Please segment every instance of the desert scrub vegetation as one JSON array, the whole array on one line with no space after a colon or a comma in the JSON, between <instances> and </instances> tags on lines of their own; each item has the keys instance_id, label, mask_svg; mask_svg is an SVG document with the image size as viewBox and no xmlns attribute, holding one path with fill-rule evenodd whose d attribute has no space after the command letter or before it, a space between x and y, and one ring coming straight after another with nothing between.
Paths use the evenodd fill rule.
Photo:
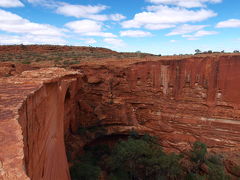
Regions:
<instances>
[{"instance_id":1,"label":"desert scrub vegetation","mask_svg":"<svg viewBox=\"0 0 240 180\"><path fill-rule=\"evenodd\" d=\"M72 161L73 164L70 169L71 177L74 180L82 179L85 180L96 180L104 174L105 178L109 180L228 180L229 178L225 172L221 157L213 154L208 154L206 145L200 142L196 142L192 145L192 149L183 154L167 153L163 151L156 138L147 134L139 136L137 132L131 132L128 138L123 140L119 140L115 145L110 146L107 144L99 144L92 146L88 146L84 148L85 152L84 154L78 156L76 160ZM86 133L87 129L81 129L81 134ZM189 165L185 165L187 160Z\"/></svg>"},{"instance_id":2,"label":"desert scrub vegetation","mask_svg":"<svg viewBox=\"0 0 240 180\"><path fill-rule=\"evenodd\" d=\"M105 48L85 47L61 46L47 45L12 45L10 46L0 46L0 62L11 61L16 62L25 63L25 61L39 63L46 61L52 61L56 66L61 65L68 66L73 64L77 64L83 61L91 61L96 59L111 58L115 59L132 58L141 58L152 55L150 54L140 52L136 53L118 53L114 51Z\"/></svg>"},{"instance_id":3,"label":"desert scrub vegetation","mask_svg":"<svg viewBox=\"0 0 240 180\"><path fill-rule=\"evenodd\" d=\"M31 64L31 61L29 60L22 60L21 63L24 64Z\"/></svg>"}]
</instances>

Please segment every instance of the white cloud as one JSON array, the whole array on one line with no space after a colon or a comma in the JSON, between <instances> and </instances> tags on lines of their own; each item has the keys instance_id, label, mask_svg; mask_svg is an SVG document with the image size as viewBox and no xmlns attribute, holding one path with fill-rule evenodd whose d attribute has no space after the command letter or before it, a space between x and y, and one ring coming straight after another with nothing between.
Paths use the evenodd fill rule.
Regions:
<instances>
[{"instance_id":1,"label":"white cloud","mask_svg":"<svg viewBox=\"0 0 240 180\"><path fill-rule=\"evenodd\" d=\"M200 37L208 35L213 35L219 33L215 31L211 31L199 30L201 31L197 31L194 35L196 37Z\"/></svg>"},{"instance_id":2,"label":"white cloud","mask_svg":"<svg viewBox=\"0 0 240 180\"><path fill-rule=\"evenodd\" d=\"M49 36L33 35L20 35L22 36L16 35L0 35L0 43L1 45L10 44L48 44L65 45L66 43L66 41L60 37Z\"/></svg>"},{"instance_id":3,"label":"white cloud","mask_svg":"<svg viewBox=\"0 0 240 180\"><path fill-rule=\"evenodd\" d=\"M153 30L158 30L172 28L176 26L172 24L146 24L145 27L146 29Z\"/></svg>"},{"instance_id":4,"label":"white cloud","mask_svg":"<svg viewBox=\"0 0 240 180\"><path fill-rule=\"evenodd\" d=\"M199 31L198 31L195 33L191 35L182 35L182 37L184 37L188 39L189 40L196 40L200 37L210 35L214 35L219 33L215 31L211 31L201 30Z\"/></svg>"},{"instance_id":5,"label":"white cloud","mask_svg":"<svg viewBox=\"0 0 240 180\"><path fill-rule=\"evenodd\" d=\"M124 37L122 36L131 37L142 37L151 36L153 35L149 32L138 30L129 30L125 31L120 31L120 36L121 36Z\"/></svg>"},{"instance_id":6,"label":"white cloud","mask_svg":"<svg viewBox=\"0 0 240 180\"><path fill-rule=\"evenodd\" d=\"M52 8L56 8L56 13L66 16L68 16L78 18L83 18L100 21L105 21L109 20L114 21L120 21L126 18L126 17L121 14L118 13L114 14L108 14L110 15L104 14L98 14L110 7L103 5L86 5L74 4L70 4L63 2L52 0L27 0L28 2L33 4L38 5L44 6Z\"/></svg>"},{"instance_id":7,"label":"white cloud","mask_svg":"<svg viewBox=\"0 0 240 180\"><path fill-rule=\"evenodd\" d=\"M170 40L171 44L172 43L178 42L175 40Z\"/></svg>"},{"instance_id":8,"label":"white cloud","mask_svg":"<svg viewBox=\"0 0 240 180\"><path fill-rule=\"evenodd\" d=\"M10 12L6 11L0 9L0 30L13 33L22 33L36 35L40 35L45 36L43 35L50 36L62 36L64 35L63 31L65 30L57 28L51 25L45 24L40 24L32 22L17 15Z\"/></svg>"},{"instance_id":9,"label":"white cloud","mask_svg":"<svg viewBox=\"0 0 240 180\"><path fill-rule=\"evenodd\" d=\"M26 0L30 3L41 3L47 0Z\"/></svg>"},{"instance_id":10,"label":"white cloud","mask_svg":"<svg viewBox=\"0 0 240 180\"><path fill-rule=\"evenodd\" d=\"M87 36L96 36L108 38L114 37L118 37L117 36L111 33L107 32L89 32L84 34Z\"/></svg>"},{"instance_id":11,"label":"white cloud","mask_svg":"<svg viewBox=\"0 0 240 180\"><path fill-rule=\"evenodd\" d=\"M44 6L50 8L56 8L63 3L53 0L27 0L28 2L33 4L36 5Z\"/></svg>"},{"instance_id":12,"label":"white cloud","mask_svg":"<svg viewBox=\"0 0 240 180\"><path fill-rule=\"evenodd\" d=\"M1 0L0 3L0 7L8 8L13 7L22 7L25 5L19 0Z\"/></svg>"},{"instance_id":13,"label":"white cloud","mask_svg":"<svg viewBox=\"0 0 240 180\"><path fill-rule=\"evenodd\" d=\"M184 24L180 26L179 26L173 30L169 33L168 32L167 36L178 35L190 33L201 30L202 29L206 27L206 25L194 25Z\"/></svg>"},{"instance_id":14,"label":"white cloud","mask_svg":"<svg viewBox=\"0 0 240 180\"><path fill-rule=\"evenodd\" d=\"M125 44L121 39L111 38L105 38L103 41L108 44L112 45L116 47L121 47L125 46Z\"/></svg>"},{"instance_id":15,"label":"white cloud","mask_svg":"<svg viewBox=\"0 0 240 180\"><path fill-rule=\"evenodd\" d=\"M40 24L32 22L17 15L10 12L6 11L0 9L0 30L3 31L10 33L15 33L18 35L0 35L0 44L66 44L66 40L62 38L66 35L63 33L67 30L57 28L53 26L46 24Z\"/></svg>"},{"instance_id":16,"label":"white cloud","mask_svg":"<svg viewBox=\"0 0 240 180\"><path fill-rule=\"evenodd\" d=\"M120 14L116 13L118 14L113 14L109 15L109 19L115 21L120 21L126 18L126 17L121 14Z\"/></svg>"},{"instance_id":17,"label":"white cloud","mask_svg":"<svg viewBox=\"0 0 240 180\"><path fill-rule=\"evenodd\" d=\"M146 0L149 2L156 4L158 4L172 5L188 8L205 7L205 3L219 3L223 1L221 0Z\"/></svg>"},{"instance_id":18,"label":"white cloud","mask_svg":"<svg viewBox=\"0 0 240 180\"><path fill-rule=\"evenodd\" d=\"M84 42L86 44L94 44L98 42L96 40L91 38L92 39L85 39Z\"/></svg>"},{"instance_id":19,"label":"white cloud","mask_svg":"<svg viewBox=\"0 0 240 180\"><path fill-rule=\"evenodd\" d=\"M220 22L215 26L218 28L235 28L240 27L240 19L231 19L224 21Z\"/></svg>"},{"instance_id":20,"label":"white cloud","mask_svg":"<svg viewBox=\"0 0 240 180\"><path fill-rule=\"evenodd\" d=\"M138 20L132 19L134 20L128 20L121 23L122 27L125 28L140 28L142 25L142 23L137 21Z\"/></svg>"},{"instance_id":21,"label":"white cloud","mask_svg":"<svg viewBox=\"0 0 240 180\"><path fill-rule=\"evenodd\" d=\"M179 23L194 22L199 22L215 16L217 15L216 13L210 10L205 9L195 10L190 10L185 8L175 7L171 7L160 5L159 6L149 7L148 6L148 11L143 12L136 14L132 20L122 22L122 27L125 28L138 28L143 27L148 28L149 26L158 25L158 26L165 25L174 25Z\"/></svg>"},{"instance_id":22,"label":"white cloud","mask_svg":"<svg viewBox=\"0 0 240 180\"><path fill-rule=\"evenodd\" d=\"M107 9L109 7L102 5L98 5L94 6L90 5L75 5L63 3L57 7L56 11L59 15L60 14L67 16L70 16L78 18L85 18L100 21L112 20L113 21L119 21L125 19L125 16L124 16L120 14L112 14L108 15L104 14L98 14L101 12Z\"/></svg>"},{"instance_id":23,"label":"white cloud","mask_svg":"<svg viewBox=\"0 0 240 180\"><path fill-rule=\"evenodd\" d=\"M102 27L102 24L98 22L91 20L81 20L77 21L73 21L66 24L65 26L71 29L75 32L77 33L81 33L96 32L94 31L98 32L101 31Z\"/></svg>"},{"instance_id":24,"label":"white cloud","mask_svg":"<svg viewBox=\"0 0 240 180\"><path fill-rule=\"evenodd\" d=\"M73 21L66 24L64 25L67 27L72 30L76 33L78 33L83 36L92 36L109 37L117 37L114 34L106 32L102 32L102 23L91 20L80 20L78 21Z\"/></svg>"},{"instance_id":25,"label":"white cloud","mask_svg":"<svg viewBox=\"0 0 240 180\"><path fill-rule=\"evenodd\" d=\"M101 5L94 6L88 5L79 5L63 4L63 5L58 7L56 11L57 13L62 14L66 16L72 16L78 18L86 18L98 20L106 20L107 17L104 15L97 15L97 13L99 13L107 8L107 6Z\"/></svg>"}]
</instances>

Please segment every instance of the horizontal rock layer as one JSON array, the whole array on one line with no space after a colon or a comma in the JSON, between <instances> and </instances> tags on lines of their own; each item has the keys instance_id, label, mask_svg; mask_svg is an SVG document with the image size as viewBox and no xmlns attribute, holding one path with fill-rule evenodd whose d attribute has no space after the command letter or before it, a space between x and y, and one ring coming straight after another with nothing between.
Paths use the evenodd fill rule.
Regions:
<instances>
[{"instance_id":1,"label":"horizontal rock layer","mask_svg":"<svg viewBox=\"0 0 240 180\"><path fill-rule=\"evenodd\" d=\"M76 71L70 71L56 68L42 69L34 71L26 71L18 76L0 79L0 179L8 180L17 179L70 179L65 151L64 138L70 136L76 132L79 127L104 126L109 134L124 134L134 129L142 133L146 132L158 137L161 144L168 150L181 150L189 147L189 143L200 140L207 144L210 149L228 154L239 150L240 134L240 95L239 90L240 70L240 55L222 55L218 56L194 56L186 58L177 57L141 60L128 60L120 62L102 61L88 63L73 67Z\"/></svg>"},{"instance_id":2,"label":"horizontal rock layer","mask_svg":"<svg viewBox=\"0 0 240 180\"><path fill-rule=\"evenodd\" d=\"M151 133L159 138L163 146L169 148L178 148L183 149L188 147L190 142L200 140L207 144L209 147L218 151L234 151L240 148L240 93L238 92L240 88L240 55L231 56L227 55L226 56L200 57L196 56L182 59L144 61L138 62L104 63L100 62L96 65L83 65L75 68L79 68L84 75L87 82L80 97L81 117L81 123L86 126L103 125L110 127L122 125L127 126L132 126L136 129Z\"/></svg>"}]
</instances>

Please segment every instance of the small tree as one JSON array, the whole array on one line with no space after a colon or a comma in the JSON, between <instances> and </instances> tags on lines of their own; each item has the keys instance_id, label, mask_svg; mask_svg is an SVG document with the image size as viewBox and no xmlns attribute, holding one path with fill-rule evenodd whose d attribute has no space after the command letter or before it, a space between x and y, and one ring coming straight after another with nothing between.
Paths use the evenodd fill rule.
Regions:
<instances>
[{"instance_id":1,"label":"small tree","mask_svg":"<svg viewBox=\"0 0 240 180\"><path fill-rule=\"evenodd\" d=\"M99 167L96 165L89 159L90 160L83 160L80 162L74 162L74 165L70 168L71 178L71 179L76 180L80 180L78 179L85 180L94 180L98 179L99 176L101 171L100 167Z\"/></svg>"},{"instance_id":2,"label":"small tree","mask_svg":"<svg viewBox=\"0 0 240 180\"><path fill-rule=\"evenodd\" d=\"M202 52L198 49L196 49L195 52L197 54L198 54Z\"/></svg>"},{"instance_id":3,"label":"small tree","mask_svg":"<svg viewBox=\"0 0 240 180\"><path fill-rule=\"evenodd\" d=\"M132 136L126 141L121 141L115 146L111 157L109 161L109 165L110 171L115 178L120 174L124 175L128 174L128 178L123 178L126 179L170 179L168 180L180 178L182 171L179 161L181 157L175 154L165 154L162 150L161 146L157 143L155 138L149 135L145 135L140 137L133 138L137 136Z\"/></svg>"},{"instance_id":4,"label":"small tree","mask_svg":"<svg viewBox=\"0 0 240 180\"><path fill-rule=\"evenodd\" d=\"M205 158L207 151L207 146L204 144L198 141L196 141L193 145L193 149L191 155L191 159L198 164L203 164L201 163L205 162Z\"/></svg>"}]
</instances>

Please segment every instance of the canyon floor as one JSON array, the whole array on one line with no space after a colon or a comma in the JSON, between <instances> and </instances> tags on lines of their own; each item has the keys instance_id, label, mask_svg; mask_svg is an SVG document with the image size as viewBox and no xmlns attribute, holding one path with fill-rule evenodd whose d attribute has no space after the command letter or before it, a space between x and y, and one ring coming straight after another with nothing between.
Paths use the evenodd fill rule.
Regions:
<instances>
[{"instance_id":1,"label":"canyon floor","mask_svg":"<svg viewBox=\"0 0 240 180\"><path fill-rule=\"evenodd\" d=\"M235 171L240 164L240 73L240 53L221 53L175 56L160 56L143 53L120 53L103 48L60 46L21 46L0 46L0 179L6 180L23 179L66 180L70 179L68 162L66 154L74 158L76 154L81 152L84 145L91 143L100 137L111 137L117 135L121 136L126 135L133 130L141 134L147 133L156 137L166 152L183 152L189 149L193 142L198 141L205 143L211 152L221 154L225 159L225 167L228 172L233 175L233 179L240 177L240 171ZM80 128L95 129L79 136Z\"/></svg>"}]
</instances>

